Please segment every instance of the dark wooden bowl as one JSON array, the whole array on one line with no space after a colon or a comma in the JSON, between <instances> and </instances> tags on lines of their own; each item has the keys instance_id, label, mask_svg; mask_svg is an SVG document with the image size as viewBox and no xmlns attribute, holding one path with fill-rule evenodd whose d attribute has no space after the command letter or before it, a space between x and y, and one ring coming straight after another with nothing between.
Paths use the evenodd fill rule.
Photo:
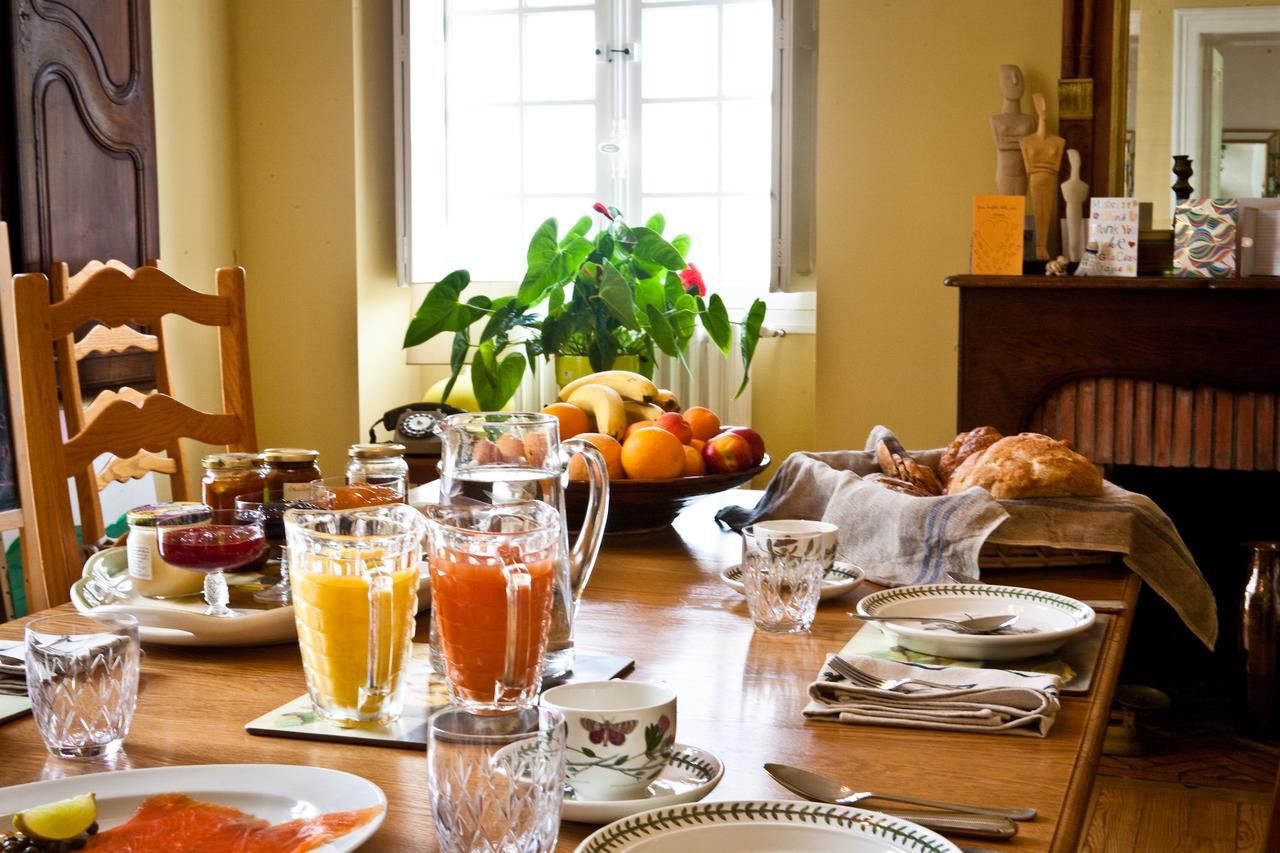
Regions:
<instances>
[{"instance_id":1,"label":"dark wooden bowl","mask_svg":"<svg viewBox=\"0 0 1280 853\"><path fill-rule=\"evenodd\" d=\"M610 504L605 533L640 533L663 529L671 524L682 510L701 497L745 484L771 464L767 453L760 464L744 471L664 480L614 480L610 482ZM588 488L584 481L569 482L565 497L570 527L575 530L580 528L587 504Z\"/></svg>"}]
</instances>

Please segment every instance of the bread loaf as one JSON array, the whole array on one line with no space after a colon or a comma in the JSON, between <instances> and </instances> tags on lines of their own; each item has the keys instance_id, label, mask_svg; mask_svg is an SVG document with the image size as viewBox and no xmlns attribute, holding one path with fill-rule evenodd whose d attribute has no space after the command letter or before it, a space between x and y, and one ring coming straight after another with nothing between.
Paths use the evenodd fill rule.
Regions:
<instances>
[{"instance_id":1,"label":"bread loaf","mask_svg":"<svg viewBox=\"0 0 1280 853\"><path fill-rule=\"evenodd\" d=\"M949 494L957 494L975 486L986 487L996 499L1065 496L1100 496L1104 490L1100 472L1087 458L1071 449L1066 443L1038 433L1022 433L1018 435L1001 438L981 452L968 456L952 474L947 490Z\"/></svg>"},{"instance_id":2,"label":"bread loaf","mask_svg":"<svg viewBox=\"0 0 1280 853\"><path fill-rule=\"evenodd\" d=\"M913 483L882 473L872 473L861 478L885 488L915 497L929 497L933 496Z\"/></svg>"},{"instance_id":3,"label":"bread loaf","mask_svg":"<svg viewBox=\"0 0 1280 853\"><path fill-rule=\"evenodd\" d=\"M969 457L984 450L1004 436L992 426L980 426L970 431L959 433L942 454L938 466L938 476L944 486L949 482L955 470Z\"/></svg>"}]
</instances>

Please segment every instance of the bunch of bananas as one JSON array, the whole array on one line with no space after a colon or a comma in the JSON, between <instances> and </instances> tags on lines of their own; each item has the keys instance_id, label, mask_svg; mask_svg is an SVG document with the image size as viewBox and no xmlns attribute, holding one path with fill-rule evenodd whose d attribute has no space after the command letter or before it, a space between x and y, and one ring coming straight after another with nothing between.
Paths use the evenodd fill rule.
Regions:
<instances>
[{"instance_id":1,"label":"bunch of bananas","mask_svg":"<svg viewBox=\"0 0 1280 853\"><path fill-rule=\"evenodd\" d=\"M594 418L597 431L622 440L629 424L643 420L654 420L665 412L680 412L680 402L671 391L658 388L654 382L640 374L622 370L610 370L587 375L564 386L560 392L559 399L582 409Z\"/></svg>"}]
</instances>

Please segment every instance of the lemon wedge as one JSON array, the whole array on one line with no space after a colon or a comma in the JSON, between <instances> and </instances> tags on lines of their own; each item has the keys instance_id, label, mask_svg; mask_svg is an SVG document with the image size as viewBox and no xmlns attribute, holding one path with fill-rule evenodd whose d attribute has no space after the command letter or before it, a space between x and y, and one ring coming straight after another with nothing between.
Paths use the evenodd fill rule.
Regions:
<instances>
[{"instance_id":1,"label":"lemon wedge","mask_svg":"<svg viewBox=\"0 0 1280 853\"><path fill-rule=\"evenodd\" d=\"M90 793L56 802L30 808L14 815L13 822L18 831L32 838L51 841L71 839L86 831L98 817L95 795Z\"/></svg>"}]
</instances>

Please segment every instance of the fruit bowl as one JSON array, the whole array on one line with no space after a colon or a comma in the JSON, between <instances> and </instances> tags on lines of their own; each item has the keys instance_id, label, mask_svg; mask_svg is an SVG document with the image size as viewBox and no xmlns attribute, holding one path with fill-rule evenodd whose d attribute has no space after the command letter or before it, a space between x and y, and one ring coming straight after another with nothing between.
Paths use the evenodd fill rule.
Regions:
<instances>
[{"instance_id":1,"label":"fruit bowl","mask_svg":"<svg viewBox=\"0 0 1280 853\"><path fill-rule=\"evenodd\" d=\"M614 479L610 481L610 504L605 533L639 533L660 530L670 525L682 510L701 497L746 484L770 464L770 457L766 454L760 464L740 471L661 480ZM584 515L588 497L588 488L586 482L570 481L565 496L570 527L578 530Z\"/></svg>"}]
</instances>

